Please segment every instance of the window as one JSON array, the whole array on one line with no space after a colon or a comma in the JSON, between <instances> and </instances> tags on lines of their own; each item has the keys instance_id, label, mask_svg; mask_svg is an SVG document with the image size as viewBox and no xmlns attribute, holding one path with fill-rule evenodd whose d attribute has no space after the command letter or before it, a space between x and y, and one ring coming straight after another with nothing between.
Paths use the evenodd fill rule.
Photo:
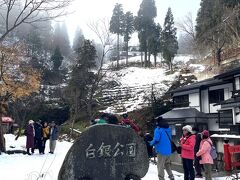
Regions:
<instances>
[{"instance_id":1,"label":"window","mask_svg":"<svg viewBox=\"0 0 240 180\"><path fill-rule=\"evenodd\" d=\"M222 110L218 112L219 123L219 127L222 128L229 128L232 124L233 126L233 119L232 110Z\"/></svg>"},{"instance_id":2,"label":"window","mask_svg":"<svg viewBox=\"0 0 240 180\"><path fill-rule=\"evenodd\" d=\"M174 106L175 107L188 107L189 105L189 95L183 95L181 96L177 96L173 98Z\"/></svg>"},{"instance_id":3,"label":"window","mask_svg":"<svg viewBox=\"0 0 240 180\"><path fill-rule=\"evenodd\" d=\"M240 90L240 82L239 77L236 77L235 80L235 90Z\"/></svg>"},{"instance_id":4,"label":"window","mask_svg":"<svg viewBox=\"0 0 240 180\"><path fill-rule=\"evenodd\" d=\"M224 89L218 89L220 90L215 90L209 91L209 103L211 104L216 103L220 103L218 102L224 101Z\"/></svg>"}]
</instances>

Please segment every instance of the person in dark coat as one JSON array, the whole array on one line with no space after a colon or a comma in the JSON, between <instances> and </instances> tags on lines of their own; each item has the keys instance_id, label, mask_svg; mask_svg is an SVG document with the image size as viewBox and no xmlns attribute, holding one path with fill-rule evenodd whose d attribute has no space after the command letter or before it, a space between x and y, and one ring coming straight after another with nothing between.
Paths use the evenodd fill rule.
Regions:
<instances>
[{"instance_id":1,"label":"person in dark coat","mask_svg":"<svg viewBox=\"0 0 240 180\"><path fill-rule=\"evenodd\" d=\"M114 115L111 114L109 115L108 124L113 124L117 125L119 122L118 123L118 118Z\"/></svg>"},{"instance_id":2,"label":"person in dark coat","mask_svg":"<svg viewBox=\"0 0 240 180\"><path fill-rule=\"evenodd\" d=\"M101 124L108 124L108 119L109 121L110 114L106 113L104 113L99 117L101 118L96 121L96 124L100 125Z\"/></svg>"},{"instance_id":3,"label":"person in dark coat","mask_svg":"<svg viewBox=\"0 0 240 180\"><path fill-rule=\"evenodd\" d=\"M58 138L58 128L54 121L52 121L50 125L50 136L49 143L50 151L49 153L53 154L55 150L56 146L56 142Z\"/></svg>"},{"instance_id":4,"label":"person in dark coat","mask_svg":"<svg viewBox=\"0 0 240 180\"><path fill-rule=\"evenodd\" d=\"M153 148L150 144L150 143L153 139L154 138L150 135L151 134L147 132L146 134L145 132L144 140L146 144L148 153L148 157L151 158L153 157Z\"/></svg>"},{"instance_id":5,"label":"person in dark coat","mask_svg":"<svg viewBox=\"0 0 240 180\"><path fill-rule=\"evenodd\" d=\"M200 148L200 144L202 139L201 137L201 133L199 133L199 128L197 127L193 127L193 135L194 133L196 137L196 141L194 149L194 153L195 155L194 160L194 164L196 173L195 177L198 178L202 178L203 176L202 177L202 172L203 166L200 164L201 156L199 157L196 156L196 154L199 150Z\"/></svg>"},{"instance_id":6,"label":"person in dark coat","mask_svg":"<svg viewBox=\"0 0 240 180\"><path fill-rule=\"evenodd\" d=\"M39 149L39 154L43 154L44 153L43 150L43 128L41 124L41 120L39 120L34 124L35 134L35 138L34 136L35 144L35 148L38 149Z\"/></svg>"},{"instance_id":7,"label":"person in dark coat","mask_svg":"<svg viewBox=\"0 0 240 180\"><path fill-rule=\"evenodd\" d=\"M35 133L34 126L34 122L33 120L29 120L29 123L26 128L26 137L27 135L26 142L27 154L30 155L31 155L30 152L30 148L31 150L32 155L34 152L34 139Z\"/></svg>"}]
</instances>

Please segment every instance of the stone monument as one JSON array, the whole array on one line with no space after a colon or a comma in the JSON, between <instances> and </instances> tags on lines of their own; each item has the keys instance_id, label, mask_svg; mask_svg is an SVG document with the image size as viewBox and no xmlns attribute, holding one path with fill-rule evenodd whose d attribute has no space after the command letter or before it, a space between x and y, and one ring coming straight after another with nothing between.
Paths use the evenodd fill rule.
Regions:
<instances>
[{"instance_id":1,"label":"stone monument","mask_svg":"<svg viewBox=\"0 0 240 180\"><path fill-rule=\"evenodd\" d=\"M135 131L130 128L125 127L118 125L95 125L89 128L81 134L78 140L77 139L70 149L66 156L58 176L58 180L122 180L133 179L135 180L140 179L145 176L148 170L149 166L149 161L146 146L143 140Z\"/></svg>"}]
</instances>

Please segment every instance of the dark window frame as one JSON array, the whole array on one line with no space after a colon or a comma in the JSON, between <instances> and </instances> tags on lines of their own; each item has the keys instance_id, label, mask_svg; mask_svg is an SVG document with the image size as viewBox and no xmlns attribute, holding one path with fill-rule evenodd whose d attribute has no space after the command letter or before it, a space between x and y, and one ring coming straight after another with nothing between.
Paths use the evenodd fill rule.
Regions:
<instances>
[{"instance_id":1,"label":"dark window frame","mask_svg":"<svg viewBox=\"0 0 240 180\"><path fill-rule=\"evenodd\" d=\"M219 110L218 113L218 118L219 128L231 128L229 127L233 125L233 114L232 109L227 109L229 110Z\"/></svg>"},{"instance_id":2,"label":"dark window frame","mask_svg":"<svg viewBox=\"0 0 240 180\"><path fill-rule=\"evenodd\" d=\"M216 90L210 90L208 94L209 96L209 104L221 103L219 102L224 101L224 89L218 89Z\"/></svg>"},{"instance_id":3,"label":"dark window frame","mask_svg":"<svg viewBox=\"0 0 240 180\"><path fill-rule=\"evenodd\" d=\"M189 107L189 94L185 94L187 95L182 95L173 97L173 101L174 107Z\"/></svg>"}]
</instances>

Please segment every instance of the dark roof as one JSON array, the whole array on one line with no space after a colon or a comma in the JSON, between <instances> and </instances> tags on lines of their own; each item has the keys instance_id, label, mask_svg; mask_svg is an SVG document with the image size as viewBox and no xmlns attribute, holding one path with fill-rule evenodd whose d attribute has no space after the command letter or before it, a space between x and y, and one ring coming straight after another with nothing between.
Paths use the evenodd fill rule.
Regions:
<instances>
[{"instance_id":1,"label":"dark roof","mask_svg":"<svg viewBox=\"0 0 240 180\"><path fill-rule=\"evenodd\" d=\"M163 119L169 119L167 120L173 119L177 119L194 118L204 118L206 117L205 113L200 112L195 108L180 108L178 109L174 109L162 115L161 115Z\"/></svg>"},{"instance_id":2,"label":"dark roof","mask_svg":"<svg viewBox=\"0 0 240 180\"><path fill-rule=\"evenodd\" d=\"M235 68L231 70L225 72L215 76L214 78L219 79L225 78L231 76L233 76L240 73L240 67L236 67L238 68Z\"/></svg>"},{"instance_id":3,"label":"dark roof","mask_svg":"<svg viewBox=\"0 0 240 180\"><path fill-rule=\"evenodd\" d=\"M220 105L218 104L222 105L222 108L233 107L239 107L240 105L240 97L235 97L237 98L231 98L221 102L215 105Z\"/></svg>"},{"instance_id":4,"label":"dark roof","mask_svg":"<svg viewBox=\"0 0 240 180\"><path fill-rule=\"evenodd\" d=\"M196 89L203 88L215 85L219 85L225 83L221 80L219 79L209 78L211 79L207 79L199 82L194 83L190 85L184 86L176 89L170 92L173 93L179 92L192 90Z\"/></svg>"}]
</instances>

